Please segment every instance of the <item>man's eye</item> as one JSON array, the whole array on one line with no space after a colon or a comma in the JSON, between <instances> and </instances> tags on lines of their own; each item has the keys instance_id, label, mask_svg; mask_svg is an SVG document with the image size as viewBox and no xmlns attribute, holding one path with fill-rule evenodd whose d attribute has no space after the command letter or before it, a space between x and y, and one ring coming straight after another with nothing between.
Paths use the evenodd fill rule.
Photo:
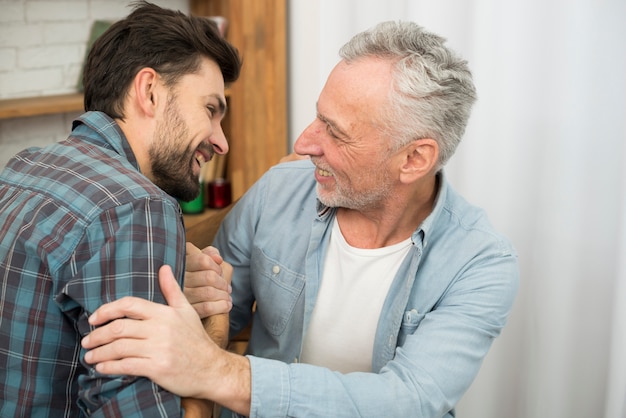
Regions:
<instances>
[{"instance_id":1,"label":"man's eye","mask_svg":"<svg viewBox=\"0 0 626 418\"><path fill-rule=\"evenodd\" d=\"M207 109L209 112L210 117L213 117L215 113L215 108L212 106L207 106Z\"/></svg>"},{"instance_id":2,"label":"man's eye","mask_svg":"<svg viewBox=\"0 0 626 418\"><path fill-rule=\"evenodd\" d=\"M326 126L326 130L329 136L334 137L332 138L337 138L337 136L334 132L332 128L328 123Z\"/></svg>"}]
</instances>

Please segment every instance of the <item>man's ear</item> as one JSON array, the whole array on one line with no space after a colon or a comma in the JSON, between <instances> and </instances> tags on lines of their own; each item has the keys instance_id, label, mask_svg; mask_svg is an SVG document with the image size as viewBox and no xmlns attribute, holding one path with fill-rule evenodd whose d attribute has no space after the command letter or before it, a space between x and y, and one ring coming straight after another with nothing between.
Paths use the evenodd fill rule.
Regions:
<instances>
[{"instance_id":1,"label":"man's ear","mask_svg":"<svg viewBox=\"0 0 626 418\"><path fill-rule=\"evenodd\" d=\"M154 116L160 99L158 85L159 77L155 70L146 66L140 70L136 75L133 81L133 94L135 98L135 104L139 110L147 116L152 117Z\"/></svg>"},{"instance_id":2,"label":"man's ear","mask_svg":"<svg viewBox=\"0 0 626 418\"><path fill-rule=\"evenodd\" d=\"M438 144L435 140L428 138L417 139L408 144L400 150L400 155L402 163L400 169L400 180L404 183L410 183L426 175L436 168L438 161L439 148Z\"/></svg>"}]
</instances>

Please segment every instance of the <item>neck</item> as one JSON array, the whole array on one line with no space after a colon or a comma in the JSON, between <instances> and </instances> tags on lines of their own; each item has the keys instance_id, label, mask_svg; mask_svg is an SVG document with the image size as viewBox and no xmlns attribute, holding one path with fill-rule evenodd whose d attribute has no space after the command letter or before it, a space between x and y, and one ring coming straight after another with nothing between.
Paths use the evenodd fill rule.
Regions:
<instances>
[{"instance_id":1,"label":"neck","mask_svg":"<svg viewBox=\"0 0 626 418\"><path fill-rule=\"evenodd\" d=\"M389 200L382 207L369 211L341 208L337 209L337 219L343 235L347 242L351 245L358 248L379 248L395 244L409 238L432 211L436 199L438 188L438 181L435 175L426 178L418 184L407 185L394 192Z\"/></svg>"},{"instance_id":2,"label":"neck","mask_svg":"<svg viewBox=\"0 0 626 418\"><path fill-rule=\"evenodd\" d=\"M116 119L116 121L126 137L128 143L137 161L140 172L154 182L151 171L151 166L149 163L149 158L146 138L143 136L147 130L138 129L133 125L124 120Z\"/></svg>"}]
</instances>

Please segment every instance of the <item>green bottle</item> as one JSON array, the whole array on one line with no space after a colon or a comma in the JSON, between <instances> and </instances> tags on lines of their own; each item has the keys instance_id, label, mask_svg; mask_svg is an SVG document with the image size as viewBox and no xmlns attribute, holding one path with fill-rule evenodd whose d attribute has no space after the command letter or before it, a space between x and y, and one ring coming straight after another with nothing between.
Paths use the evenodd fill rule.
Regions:
<instances>
[{"instance_id":1,"label":"green bottle","mask_svg":"<svg viewBox=\"0 0 626 418\"><path fill-rule=\"evenodd\" d=\"M204 182L200 182L200 191L198 196L194 199L188 202L184 202L179 200L180 205L183 213L188 214L196 214L204 212Z\"/></svg>"}]
</instances>

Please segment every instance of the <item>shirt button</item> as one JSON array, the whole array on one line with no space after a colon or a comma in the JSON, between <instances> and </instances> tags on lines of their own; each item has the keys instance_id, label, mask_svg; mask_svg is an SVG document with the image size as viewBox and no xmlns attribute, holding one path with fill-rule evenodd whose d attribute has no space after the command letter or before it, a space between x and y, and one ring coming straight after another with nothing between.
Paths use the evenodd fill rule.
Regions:
<instances>
[{"instance_id":1,"label":"shirt button","mask_svg":"<svg viewBox=\"0 0 626 418\"><path fill-rule=\"evenodd\" d=\"M298 363L299 361L298 357L295 357L293 361L293 363Z\"/></svg>"},{"instance_id":2,"label":"shirt button","mask_svg":"<svg viewBox=\"0 0 626 418\"><path fill-rule=\"evenodd\" d=\"M278 265L274 265L272 269L272 271L274 274L278 274L280 271L280 267Z\"/></svg>"}]
</instances>

